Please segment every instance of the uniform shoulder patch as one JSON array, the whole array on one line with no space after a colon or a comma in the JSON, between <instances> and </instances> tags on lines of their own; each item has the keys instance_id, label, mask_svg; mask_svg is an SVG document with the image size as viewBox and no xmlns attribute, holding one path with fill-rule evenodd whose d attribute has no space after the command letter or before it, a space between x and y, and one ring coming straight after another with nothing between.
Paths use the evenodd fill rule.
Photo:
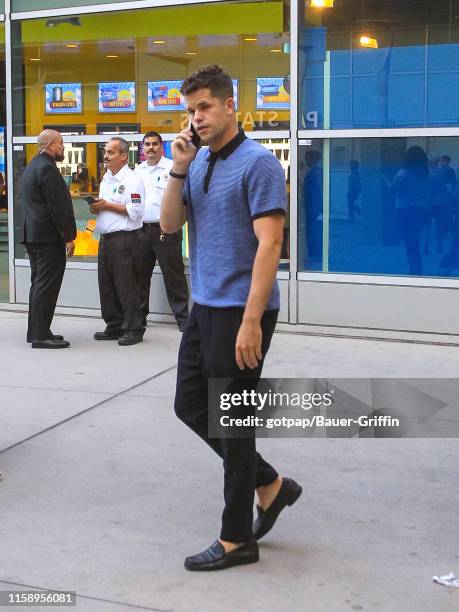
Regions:
<instances>
[{"instance_id":1,"label":"uniform shoulder patch","mask_svg":"<svg viewBox=\"0 0 459 612\"><path fill-rule=\"evenodd\" d=\"M134 204L140 204L141 202L141 195L136 193L132 193L131 196L131 202Z\"/></svg>"}]
</instances>

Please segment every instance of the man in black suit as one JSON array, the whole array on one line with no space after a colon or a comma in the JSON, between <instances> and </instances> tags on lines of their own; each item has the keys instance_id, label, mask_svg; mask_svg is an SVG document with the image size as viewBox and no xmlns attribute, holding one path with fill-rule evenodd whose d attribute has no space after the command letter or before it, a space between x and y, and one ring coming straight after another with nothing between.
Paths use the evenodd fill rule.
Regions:
<instances>
[{"instance_id":1,"label":"man in black suit","mask_svg":"<svg viewBox=\"0 0 459 612\"><path fill-rule=\"evenodd\" d=\"M38 153L26 168L21 183L20 201L25 216L23 240L30 259L31 273L31 285L29 297L29 314L27 336L27 341L32 344L32 348L44 348L53 349L70 347L70 343L64 340L62 336L53 335L50 328L66 266L66 257L72 257L74 250L74 242L77 232L71 197L67 186L56 165L56 161L64 161L64 145L61 133L48 129L41 132L38 138Z\"/></svg>"}]
</instances>

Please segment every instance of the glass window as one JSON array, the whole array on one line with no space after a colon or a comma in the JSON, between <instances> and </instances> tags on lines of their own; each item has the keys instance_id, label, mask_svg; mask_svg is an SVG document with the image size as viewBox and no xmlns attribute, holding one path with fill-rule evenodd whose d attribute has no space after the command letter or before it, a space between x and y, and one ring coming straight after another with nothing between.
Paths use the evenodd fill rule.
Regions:
<instances>
[{"instance_id":1,"label":"glass window","mask_svg":"<svg viewBox=\"0 0 459 612\"><path fill-rule=\"evenodd\" d=\"M76 257L90 261L97 256L98 237L94 230L95 216L91 215L83 196L97 192L103 175L102 152L104 144L91 142L91 135L123 134L130 143L129 165L133 168L141 161L141 145L137 138L130 140L129 135L155 130L165 135L177 132L187 126L188 121L178 89L182 80L201 65L221 63L233 76L240 125L247 131L289 129L289 19L286 4L281 1L254 1L193 5L30 20L12 23L14 46L14 135L19 136L35 136L46 126L68 135L85 135L89 142L66 144L64 162L57 164L71 191L78 227ZM14 153L15 167L15 190L18 194L23 169L37 151L35 145L16 145ZM285 170L287 189L289 178L289 140L268 139L261 142L279 159ZM16 208L16 258L25 258L25 250L21 244L22 212ZM281 268L288 269L288 223L285 232ZM182 254L189 256L186 231ZM166 139L165 155L170 158L170 146Z\"/></svg>"},{"instance_id":2,"label":"glass window","mask_svg":"<svg viewBox=\"0 0 459 612\"><path fill-rule=\"evenodd\" d=\"M309 129L389 128L457 125L459 120L455 101L459 93L459 0L389 0L382 2L371 0L335 0L330 8L316 8L314 0L299 0L300 13L299 60L300 128Z\"/></svg>"},{"instance_id":3,"label":"glass window","mask_svg":"<svg viewBox=\"0 0 459 612\"><path fill-rule=\"evenodd\" d=\"M32 11L54 8L66 8L75 6L75 0L12 0L11 5L11 9L13 12ZM78 0L77 5L82 6L98 4L110 4L129 1L131 0L96 0Z\"/></svg>"},{"instance_id":4,"label":"glass window","mask_svg":"<svg viewBox=\"0 0 459 612\"><path fill-rule=\"evenodd\" d=\"M75 260L77 261L83 257L89 261L96 261L98 248L98 235L94 232L96 217L90 213L88 204L83 198L89 194L98 194L99 184L102 177L103 166L99 143L65 143L64 161L56 163L69 188L72 198L78 233L76 241ZM36 144L15 145L13 154L15 193L19 193L21 177L26 166L37 152ZM19 198L15 198L15 258L26 258L25 246L21 243L23 227L23 215L19 203ZM131 148L137 152L137 143L130 143Z\"/></svg>"},{"instance_id":5,"label":"glass window","mask_svg":"<svg viewBox=\"0 0 459 612\"><path fill-rule=\"evenodd\" d=\"M305 271L442 277L459 275L459 137L400 138L336 139L300 141L299 154L299 269Z\"/></svg>"},{"instance_id":6,"label":"glass window","mask_svg":"<svg viewBox=\"0 0 459 612\"><path fill-rule=\"evenodd\" d=\"M64 160L57 165L69 188L71 194L78 232L76 240L75 254L73 260L97 261L99 235L95 230L96 216L90 212L89 207L84 197L88 195L97 195L104 172L103 158L104 150L104 143L65 143ZM290 161L289 141L285 139L264 139L259 142L273 153L281 164L285 173L287 194L289 191ZM19 193L21 177L25 168L37 151L36 145L14 145L15 192ZM28 258L22 242L23 217L18 198L15 198L15 206L16 258ZM141 141L132 141L126 136L130 146L128 164L133 169L144 160ZM289 258L289 224L287 215L281 258L281 269L288 270ZM189 256L187 228L185 228L182 250L185 259ZM163 141L165 156L171 158L171 141ZM6 271L8 261L6 252Z\"/></svg>"},{"instance_id":7,"label":"glass window","mask_svg":"<svg viewBox=\"0 0 459 612\"><path fill-rule=\"evenodd\" d=\"M186 127L187 119L179 91L181 81L199 66L219 62L233 75L237 97L239 121L246 130L289 129L289 17L284 2L278 1L223 2L72 16L63 16L12 22L14 97L14 136L37 135L45 124L66 125L83 124L85 134L97 134L103 124L116 124L122 132L125 125L135 125L138 132L154 129L162 133L174 133Z\"/></svg>"},{"instance_id":8,"label":"glass window","mask_svg":"<svg viewBox=\"0 0 459 612\"><path fill-rule=\"evenodd\" d=\"M5 34L4 23L0 23L0 301L6 301L9 299L8 264L9 260L8 245L8 216L7 193L6 164L5 136L6 116L5 74Z\"/></svg>"}]
</instances>

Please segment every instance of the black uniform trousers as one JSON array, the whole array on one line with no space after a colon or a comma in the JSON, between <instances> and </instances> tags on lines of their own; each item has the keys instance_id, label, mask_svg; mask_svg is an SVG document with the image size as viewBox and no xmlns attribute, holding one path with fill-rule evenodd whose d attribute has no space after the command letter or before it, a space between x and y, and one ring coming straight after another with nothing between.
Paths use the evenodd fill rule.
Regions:
<instances>
[{"instance_id":1,"label":"black uniform trousers","mask_svg":"<svg viewBox=\"0 0 459 612\"><path fill-rule=\"evenodd\" d=\"M123 333L130 332L143 334L142 317L140 301L141 272L142 268L139 237L137 229L132 231L119 231L101 235L98 254L98 281L102 316L106 324L106 332Z\"/></svg>"},{"instance_id":2,"label":"black uniform trousers","mask_svg":"<svg viewBox=\"0 0 459 612\"><path fill-rule=\"evenodd\" d=\"M210 438L208 434L208 410L218 411L220 407L208 405L208 378L248 379L248 386L253 388L261 376L263 361L254 369L239 370L235 358L235 344L243 313L243 308L213 308L194 304L179 349L175 407L176 415L205 441L223 460L224 474L224 494L225 504L222 517L221 539L233 542L245 542L252 538L253 508L255 487L270 485L279 475L256 451L255 437L241 438ZM262 319L262 354L264 359L268 350L277 319L278 311L266 311Z\"/></svg>"},{"instance_id":3,"label":"black uniform trousers","mask_svg":"<svg viewBox=\"0 0 459 612\"><path fill-rule=\"evenodd\" d=\"M28 342L42 341L51 338L52 333L50 329L66 266L66 247L62 241L53 243L24 242L30 260L31 272L31 285L29 293L29 305L27 339Z\"/></svg>"},{"instance_id":4,"label":"black uniform trousers","mask_svg":"<svg viewBox=\"0 0 459 612\"><path fill-rule=\"evenodd\" d=\"M182 251L182 230L172 234L163 234L163 240L161 240L161 231L159 223L146 223L139 232L141 244L143 271L141 294L141 305L145 327L149 311L149 302L151 278L156 262L158 262L163 276L167 298L171 309L179 326L185 323L188 317L188 308L189 292L184 270Z\"/></svg>"}]
</instances>

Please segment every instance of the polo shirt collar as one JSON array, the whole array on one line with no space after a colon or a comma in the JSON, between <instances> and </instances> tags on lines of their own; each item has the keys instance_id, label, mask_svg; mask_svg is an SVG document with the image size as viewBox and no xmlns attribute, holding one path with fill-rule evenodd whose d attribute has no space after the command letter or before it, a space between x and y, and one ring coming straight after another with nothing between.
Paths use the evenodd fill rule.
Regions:
<instances>
[{"instance_id":1,"label":"polo shirt collar","mask_svg":"<svg viewBox=\"0 0 459 612\"><path fill-rule=\"evenodd\" d=\"M215 153L210 148L207 160L209 160L213 157L217 158L219 157L225 160L232 154L243 141L247 138L242 128L239 128L238 134L225 145Z\"/></svg>"},{"instance_id":2,"label":"polo shirt collar","mask_svg":"<svg viewBox=\"0 0 459 612\"><path fill-rule=\"evenodd\" d=\"M165 163L166 159L163 155L156 165L149 165L146 159L142 164L146 164L143 167L150 171L152 171L156 169L156 168L160 168L167 169L167 164Z\"/></svg>"},{"instance_id":3,"label":"polo shirt collar","mask_svg":"<svg viewBox=\"0 0 459 612\"><path fill-rule=\"evenodd\" d=\"M125 164L115 175L110 171L112 170L107 170L107 172L110 172L109 179L109 180L113 180L113 179L119 182L122 182L129 168L128 164Z\"/></svg>"}]
</instances>

